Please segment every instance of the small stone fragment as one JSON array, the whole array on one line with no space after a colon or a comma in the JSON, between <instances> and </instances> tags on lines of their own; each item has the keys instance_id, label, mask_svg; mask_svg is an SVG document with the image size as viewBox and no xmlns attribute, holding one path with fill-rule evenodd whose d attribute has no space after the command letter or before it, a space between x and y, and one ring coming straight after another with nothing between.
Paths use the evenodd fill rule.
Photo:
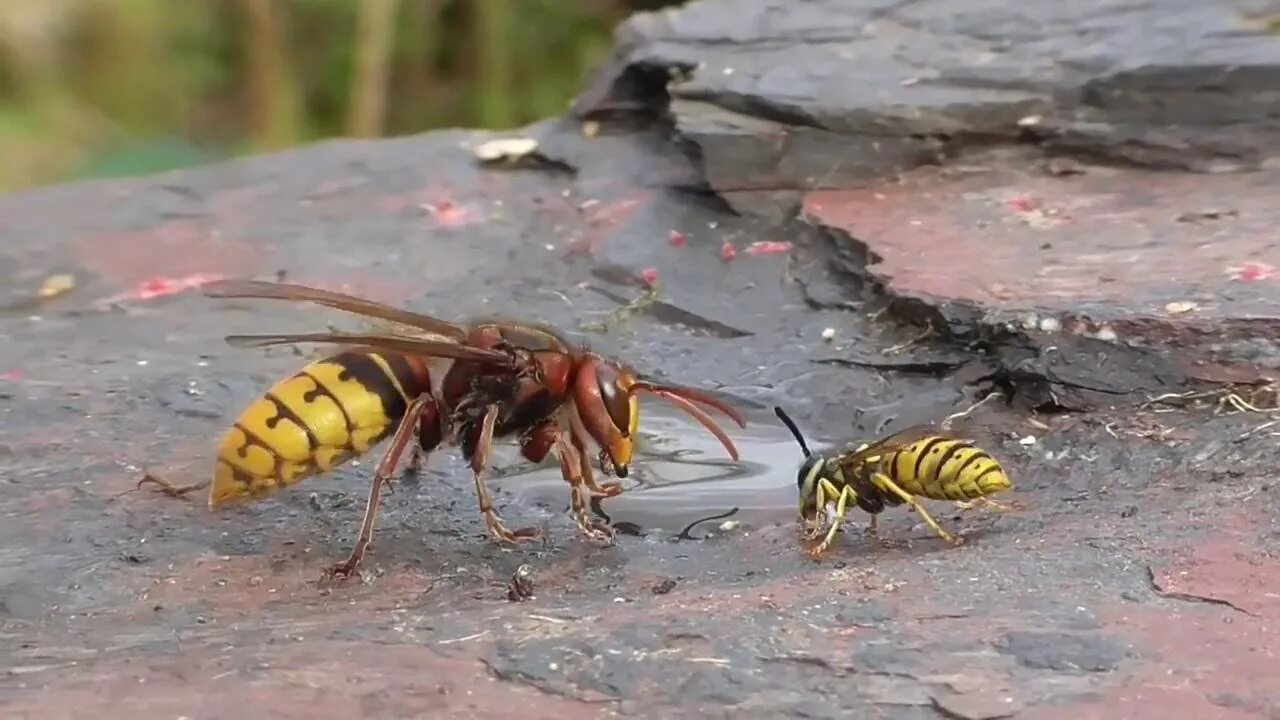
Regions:
<instances>
[{"instance_id":1,"label":"small stone fragment","mask_svg":"<svg viewBox=\"0 0 1280 720\"><path fill-rule=\"evenodd\" d=\"M668 593L676 587L677 581L668 577L659 582L652 587L652 593L656 595L663 595Z\"/></svg>"},{"instance_id":2,"label":"small stone fragment","mask_svg":"<svg viewBox=\"0 0 1280 720\"><path fill-rule=\"evenodd\" d=\"M508 599L513 602L523 601L532 598L534 593L533 568L527 564L522 564L517 568L508 585Z\"/></svg>"},{"instance_id":3,"label":"small stone fragment","mask_svg":"<svg viewBox=\"0 0 1280 720\"><path fill-rule=\"evenodd\" d=\"M38 294L41 299L50 299L66 293L70 291L75 287L76 283L74 276L69 274L57 274L46 278L39 289Z\"/></svg>"},{"instance_id":4,"label":"small stone fragment","mask_svg":"<svg viewBox=\"0 0 1280 720\"><path fill-rule=\"evenodd\" d=\"M538 147L538 143L535 139L519 137L515 138L502 138L488 141L479 145L474 148L474 155L483 162L495 162L505 160L517 160L534 152Z\"/></svg>"},{"instance_id":5,"label":"small stone fragment","mask_svg":"<svg viewBox=\"0 0 1280 720\"><path fill-rule=\"evenodd\" d=\"M1167 313L1174 314L1183 314L1197 310L1199 308L1198 303L1191 301L1177 301L1168 303L1164 306Z\"/></svg>"}]
</instances>

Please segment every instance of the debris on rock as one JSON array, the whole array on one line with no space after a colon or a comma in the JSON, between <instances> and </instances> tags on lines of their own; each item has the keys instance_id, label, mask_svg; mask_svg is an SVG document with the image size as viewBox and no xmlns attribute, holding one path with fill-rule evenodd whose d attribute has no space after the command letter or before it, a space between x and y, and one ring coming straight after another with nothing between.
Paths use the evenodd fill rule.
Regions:
<instances>
[{"instance_id":1,"label":"debris on rock","mask_svg":"<svg viewBox=\"0 0 1280 720\"><path fill-rule=\"evenodd\" d=\"M517 161L535 152L538 148L539 144L537 140L530 138L517 137L495 139L482 143L474 148L474 155L483 162Z\"/></svg>"},{"instance_id":2,"label":"debris on rock","mask_svg":"<svg viewBox=\"0 0 1280 720\"><path fill-rule=\"evenodd\" d=\"M534 596L534 569L528 564L521 564L509 580L507 596L510 601L517 602L528 600Z\"/></svg>"},{"instance_id":3,"label":"debris on rock","mask_svg":"<svg viewBox=\"0 0 1280 720\"><path fill-rule=\"evenodd\" d=\"M51 299L69 292L75 287L76 283L74 275L68 274L56 274L45 279L38 292L38 296L42 299Z\"/></svg>"},{"instance_id":4,"label":"debris on rock","mask_svg":"<svg viewBox=\"0 0 1280 720\"><path fill-rule=\"evenodd\" d=\"M652 593L655 595L663 595L672 591L677 585L677 580L670 578L666 578L655 584L651 589Z\"/></svg>"},{"instance_id":5,"label":"debris on rock","mask_svg":"<svg viewBox=\"0 0 1280 720\"><path fill-rule=\"evenodd\" d=\"M574 168L566 162L552 158L540 151L540 144L536 139L525 137L491 139L473 148L473 154L483 164L490 167L545 169L574 173Z\"/></svg>"}]
</instances>

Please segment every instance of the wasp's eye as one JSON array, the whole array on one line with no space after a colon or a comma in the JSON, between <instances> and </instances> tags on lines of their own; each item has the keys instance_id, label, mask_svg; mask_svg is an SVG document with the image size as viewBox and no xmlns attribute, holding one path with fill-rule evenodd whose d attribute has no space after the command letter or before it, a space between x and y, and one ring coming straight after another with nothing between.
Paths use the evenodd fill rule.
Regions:
<instances>
[{"instance_id":1,"label":"wasp's eye","mask_svg":"<svg viewBox=\"0 0 1280 720\"><path fill-rule=\"evenodd\" d=\"M630 399L628 393L619 385L620 373L613 367L606 365L601 365L597 371L597 380L602 400L613 424L624 436L629 435L630 425Z\"/></svg>"}]
</instances>

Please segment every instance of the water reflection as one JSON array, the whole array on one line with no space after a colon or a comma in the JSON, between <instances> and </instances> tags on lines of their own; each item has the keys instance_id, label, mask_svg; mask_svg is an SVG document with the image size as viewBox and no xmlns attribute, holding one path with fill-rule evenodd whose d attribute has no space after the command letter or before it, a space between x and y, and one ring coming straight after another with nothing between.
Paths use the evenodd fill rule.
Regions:
<instances>
[{"instance_id":1,"label":"water reflection","mask_svg":"<svg viewBox=\"0 0 1280 720\"><path fill-rule=\"evenodd\" d=\"M748 427L744 430L728 422L723 425L739 448L740 460L733 463L713 436L688 417L656 402L645 406L641 433L629 477L624 481L625 493L598 501L595 509L608 517L620 533L671 537L685 531L689 537L701 537L727 519L749 526L794 522L796 495L795 476L802 457L792 437L767 408L743 411ZM557 463L550 460L538 466L520 462L513 448L495 448L495 464L504 471L494 473L492 481L523 503L533 502L555 508L567 507L568 493Z\"/></svg>"}]
</instances>

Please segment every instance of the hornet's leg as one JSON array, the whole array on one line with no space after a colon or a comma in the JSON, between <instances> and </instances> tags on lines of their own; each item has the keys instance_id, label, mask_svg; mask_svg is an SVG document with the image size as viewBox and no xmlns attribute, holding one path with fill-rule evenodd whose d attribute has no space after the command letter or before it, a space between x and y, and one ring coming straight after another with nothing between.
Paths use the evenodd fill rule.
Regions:
<instances>
[{"instance_id":1,"label":"hornet's leg","mask_svg":"<svg viewBox=\"0 0 1280 720\"><path fill-rule=\"evenodd\" d=\"M494 430L499 410L499 405L491 404L486 409L480 424L478 440L471 458L471 463L479 507L491 536L503 542L514 543L523 540L535 540L541 537L541 530L533 527L519 528L513 531L507 528L494 510L491 496L484 482L483 473L488 466L490 453L492 449Z\"/></svg>"},{"instance_id":2,"label":"hornet's leg","mask_svg":"<svg viewBox=\"0 0 1280 720\"><path fill-rule=\"evenodd\" d=\"M561 434L557 439L556 450L561 463L562 475L570 486L571 502L571 514L581 534L593 540L608 543L613 541L614 534L611 528L589 515L584 475L584 467L589 472L589 460L586 455L580 452Z\"/></svg>"},{"instance_id":3,"label":"hornet's leg","mask_svg":"<svg viewBox=\"0 0 1280 720\"><path fill-rule=\"evenodd\" d=\"M434 401L427 395L417 397L411 402L393 436L389 446L377 465L369 490L360 532L352 551L346 561L331 566L325 573L325 579L342 579L351 575L360 563L367 551L371 548L383 486L389 485L396 466L413 436L421 415L429 405L434 413Z\"/></svg>"},{"instance_id":4,"label":"hornet's leg","mask_svg":"<svg viewBox=\"0 0 1280 720\"><path fill-rule=\"evenodd\" d=\"M950 544L958 545L963 543L963 539L953 536L941 528L917 499L894 483L888 476L877 472L872 478L872 482L882 491L896 496L911 506L932 530Z\"/></svg>"},{"instance_id":5,"label":"hornet's leg","mask_svg":"<svg viewBox=\"0 0 1280 720\"><path fill-rule=\"evenodd\" d=\"M865 533L873 538L879 538L878 527L878 515L872 513L869 524Z\"/></svg>"},{"instance_id":6,"label":"hornet's leg","mask_svg":"<svg viewBox=\"0 0 1280 720\"><path fill-rule=\"evenodd\" d=\"M826 494L838 496L834 516L831 520L830 527L824 539L819 543L809 549L810 556L816 558L826 551L833 541L837 532L843 524L850 500L856 502L856 496L850 488L846 487L838 490L827 480L821 480L819 488L826 484Z\"/></svg>"},{"instance_id":7,"label":"hornet's leg","mask_svg":"<svg viewBox=\"0 0 1280 720\"><path fill-rule=\"evenodd\" d=\"M531 462L540 463L554 447L561 466L562 476L569 486L571 502L571 513L581 533L594 540L612 540L612 531L588 515L584 489L584 472L591 471L588 459L565 442L563 429L553 420L548 419L540 422L523 436L521 444L522 455Z\"/></svg>"},{"instance_id":8,"label":"hornet's leg","mask_svg":"<svg viewBox=\"0 0 1280 720\"><path fill-rule=\"evenodd\" d=\"M413 476L419 473L424 462L423 453L419 445L414 444L409 461L404 471L406 476Z\"/></svg>"},{"instance_id":9,"label":"hornet's leg","mask_svg":"<svg viewBox=\"0 0 1280 720\"><path fill-rule=\"evenodd\" d=\"M576 412L569 412L571 436L573 444L581 457L582 479L585 486L595 496L604 498L616 496L621 493L623 489L621 483L615 482L608 482L602 485L597 483L590 465L590 456L587 450L587 442L588 434Z\"/></svg>"},{"instance_id":10,"label":"hornet's leg","mask_svg":"<svg viewBox=\"0 0 1280 720\"><path fill-rule=\"evenodd\" d=\"M405 471L407 475L413 475L418 473L433 451L440 446L444 438L443 415L440 411L442 404L438 399L424 407L420 414L416 430L416 441L409 464Z\"/></svg>"},{"instance_id":11,"label":"hornet's leg","mask_svg":"<svg viewBox=\"0 0 1280 720\"><path fill-rule=\"evenodd\" d=\"M205 488L211 483L208 479L184 485L176 485L161 477L151 473L146 473L137 483L136 488L140 489L143 484L153 484L157 486L157 491L169 497L180 498L191 492Z\"/></svg>"}]
</instances>

